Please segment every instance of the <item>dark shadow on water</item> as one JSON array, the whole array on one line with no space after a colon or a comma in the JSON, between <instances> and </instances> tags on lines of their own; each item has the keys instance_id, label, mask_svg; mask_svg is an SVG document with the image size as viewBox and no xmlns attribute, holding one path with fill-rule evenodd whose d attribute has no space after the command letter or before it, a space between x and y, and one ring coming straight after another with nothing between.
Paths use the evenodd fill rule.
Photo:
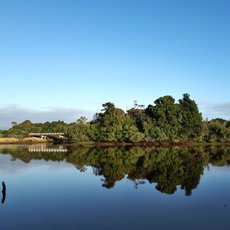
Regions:
<instances>
[{"instance_id":1,"label":"dark shadow on water","mask_svg":"<svg viewBox=\"0 0 230 230\"><path fill-rule=\"evenodd\" d=\"M6 186L4 181L2 181L2 205L5 201L6 197Z\"/></svg>"}]
</instances>

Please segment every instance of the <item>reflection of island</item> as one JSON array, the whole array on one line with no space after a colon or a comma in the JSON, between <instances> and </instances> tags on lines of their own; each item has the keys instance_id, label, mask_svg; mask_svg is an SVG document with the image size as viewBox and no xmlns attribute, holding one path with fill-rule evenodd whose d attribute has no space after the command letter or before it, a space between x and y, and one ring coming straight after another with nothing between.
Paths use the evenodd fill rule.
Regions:
<instances>
[{"instance_id":1,"label":"reflection of island","mask_svg":"<svg viewBox=\"0 0 230 230\"><path fill-rule=\"evenodd\" d=\"M39 159L57 161L65 161L75 165L77 169L83 172L86 170L86 166L92 166L95 175L103 176L102 182L103 187L110 188L114 187L117 181L124 179L126 177L134 183L135 188L145 183L155 184L155 188L159 191L166 194L174 194L178 187L179 187L185 191L185 195L191 195L193 189L195 189L198 185L205 166L210 162L214 165L225 165L230 163L230 148L218 149L220 148L197 148L193 149L187 148L146 148L135 147L131 148L81 148L69 150L66 152L54 152L50 151L45 154L42 152L29 152L24 149L15 151L12 152L12 157L20 159L25 162L29 162L33 159ZM12 151L8 150L5 152L9 153Z\"/></svg>"},{"instance_id":2,"label":"reflection of island","mask_svg":"<svg viewBox=\"0 0 230 230\"><path fill-rule=\"evenodd\" d=\"M2 183L2 205L5 201L6 195L6 186L4 180Z\"/></svg>"}]
</instances>

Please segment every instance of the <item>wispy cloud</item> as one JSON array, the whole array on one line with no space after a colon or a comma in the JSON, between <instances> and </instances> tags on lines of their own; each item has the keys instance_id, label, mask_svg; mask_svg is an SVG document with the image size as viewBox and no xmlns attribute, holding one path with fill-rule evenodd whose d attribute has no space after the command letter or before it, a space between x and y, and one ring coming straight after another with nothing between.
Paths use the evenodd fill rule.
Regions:
<instances>
[{"instance_id":1,"label":"wispy cloud","mask_svg":"<svg viewBox=\"0 0 230 230\"><path fill-rule=\"evenodd\" d=\"M202 103L201 102L200 107L203 113L203 116L204 118L207 117L210 119L217 118L221 118L229 120L230 118L230 102L226 102L224 103L216 103L212 104L208 103Z\"/></svg>"},{"instance_id":2,"label":"wispy cloud","mask_svg":"<svg viewBox=\"0 0 230 230\"><path fill-rule=\"evenodd\" d=\"M230 102L225 103L215 104L211 106L212 109L225 113L226 115L230 115Z\"/></svg>"},{"instance_id":3,"label":"wispy cloud","mask_svg":"<svg viewBox=\"0 0 230 230\"><path fill-rule=\"evenodd\" d=\"M92 118L94 112L79 109L63 108L54 108L43 110L36 110L28 108L23 108L19 106L15 105L10 105L8 106L0 107L0 129L7 129L11 126L11 122L14 121L19 123L27 119L32 121L33 122L42 122L49 121L62 120L68 123L75 121L75 120L81 116L84 116L90 119Z\"/></svg>"}]
</instances>

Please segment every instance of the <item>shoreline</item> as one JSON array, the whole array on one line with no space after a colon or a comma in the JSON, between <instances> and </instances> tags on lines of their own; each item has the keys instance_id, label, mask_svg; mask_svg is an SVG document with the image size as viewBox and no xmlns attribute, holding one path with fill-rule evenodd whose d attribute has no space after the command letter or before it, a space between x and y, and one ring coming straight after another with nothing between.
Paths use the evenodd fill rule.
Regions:
<instances>
[{"instance_id":1,"label":"shoreline","mask_svg":"<svg viewBox=\"0 0 230 230\"><path fill-rule=\"evenodd\" d=\"M221 145L230 146L230 143L228 142L197 142L190 142L182 142L162 141L158 141L156 142L135 142L131 143L123 142L85 142L81 143L81 142L69 144L65 144L66 146L81 147L147 147L145 148L152 147L191 147L208 146L212 145L213 146L217 146Z\"/></svg>"},{"instance_id":2,"label":"shoreline","mask_svg":"<svg viewBox=\"0 0 230 230\"><path fill-rule=\"evenodd\" d=\"M136 147L170 147L179 146L184 147L189 146L187 147L198 146L219 145L224 145L229 146L230 142L214 142L192 141L179 141L175 142L171 141L157 141L135 142L95 142L91 141L93 142L87 142L65 143L61 144L66 146L85 147ZM13 145L22 144L55 144L51 141L49 141L45 139L32 137L33 138L27 137L29 138L0 138L0 145L15 144Z\"/></svg>"}]
</instances>

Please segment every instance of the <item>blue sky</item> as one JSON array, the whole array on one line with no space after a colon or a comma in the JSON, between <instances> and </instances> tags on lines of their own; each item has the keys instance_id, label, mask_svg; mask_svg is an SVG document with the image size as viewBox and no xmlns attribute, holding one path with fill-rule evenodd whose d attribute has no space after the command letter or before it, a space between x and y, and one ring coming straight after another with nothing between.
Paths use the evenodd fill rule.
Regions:
<instances>
[{"instance_id":1,"label":"blue sky","mask_svg":"<svg viewBox=\"0 0 230 230\"><path fill-rule=\"evenodd\" d=\"M54 120L63 119L69 122L84 114L89 117L94 113L100 111L102 103L111 101L125 110L131 108L134 100L145 105L152 104L154 100L163 95L173 95L178 101L186 91L197 102L204 118L222 117L230 119L230 96L229 92L230 78L230 1L226 0L173 0L80 0L1 0L0 5L0 78L1 82L0 105L0 114L3 118L0 127L9 125L10 118L20 122L24 117L36 121L48 119Z\"/></svg>"}]
</instances>

